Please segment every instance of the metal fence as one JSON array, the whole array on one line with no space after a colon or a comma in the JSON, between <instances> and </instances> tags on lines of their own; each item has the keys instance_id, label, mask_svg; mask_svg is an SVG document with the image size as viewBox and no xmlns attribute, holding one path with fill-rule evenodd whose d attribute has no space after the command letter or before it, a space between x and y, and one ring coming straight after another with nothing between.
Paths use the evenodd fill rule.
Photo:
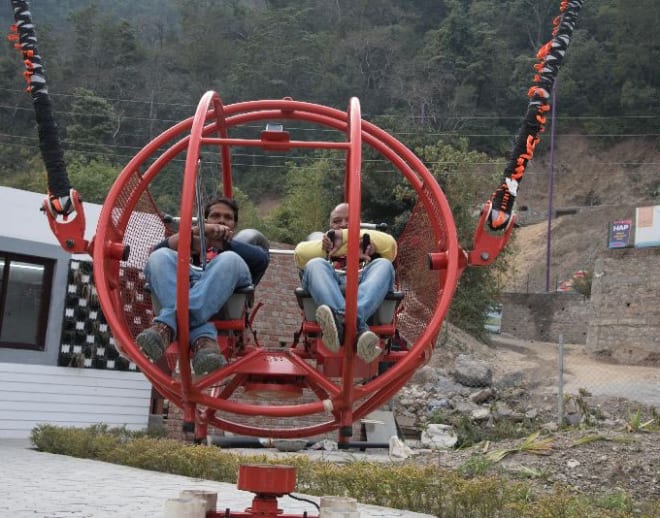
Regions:
<instances>
[{"instance_id":1,"label":"metal fence","mask_svg":"<svg viewBox=\"0 0 660 518\"><path fill-rule=\"evenodd\" d=\"M530 394L534 396L528 405L538 411L552 412L558 424L577 424L607 418L609 414L626 412L631 416L640 409L660 408L660 365L627 365L597 359L587 354L584 344L565 343L562 334L556 343L525 340L499 336L493 340L494 357L490 362L493 366L493 385L505 389L509 387L522 387Z\"/></svg>"}]
</instances>

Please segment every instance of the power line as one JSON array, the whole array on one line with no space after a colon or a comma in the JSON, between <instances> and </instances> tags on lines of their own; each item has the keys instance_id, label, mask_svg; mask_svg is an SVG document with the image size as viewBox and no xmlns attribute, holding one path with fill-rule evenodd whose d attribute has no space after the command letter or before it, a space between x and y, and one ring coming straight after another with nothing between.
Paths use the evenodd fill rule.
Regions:
<instances>
[{"instance_id":1,"label":"power line","mask_svg":"<svg viewBox=\"0 0 660 518\"><path fill-rule=\"evenodd\" d=\"M555 116L559 120L608 120L629 119L633 120L646 119L650 120L660 118L660 115L648 114L636 114L632 115L599 116L597 115L565 115ZM162 102L154 100L142 100L101 97L105 100L122 103L143 104L147 106L158 105L172 107L177 107L190 108L192 116L197 104L184 103ZM525 114L513 115L470 115L444 115L438 118L445 120L522 120ZM49 92L50 97L75 98L85 98L85 96L67 93L57 93ZM429 116L413 115L401 115L402 118L418 120L416 119L421 119L428 120ZM9 92L26 94L24 90L9 89L0 87L0 92ZM392 114L371 114L370 118L386 117L390 117Z\"/></svg>"},{"instance_id":2,"label":"power line","mask_svg":"<svg viewBox=\"0 0 660 518\"><path fill-rule=\"evenodd\" d=\"M337 157L315 157L310 155L298 156L286 154L277 154L270 152L266 154L248 153L232 151L232 157L270 159L277 159L287 161L295 160L345 162L345 158ZM75 143L65 143L65 147L72 150L91 149L122 149L138 151L143 147L136 146L113 144L97 144L77 142ZM449 161L425 161L426 164L437 165L452 165L465 164L482 166L491 165L505 165L509 160L501 158L496 158L488 161L469 162ZM590 161L588 165L610 165L633 166L660 166L660 162L611 161ZM18 145L26 149L38 149L39 140L37 136L26 136L0 133L0 138L17 139L34 143L33 145ZM377 159L363 158L363 163L390 163L385 159ZM17 145L9 141L8 145ZM220 162L212 159L208 162ZM120 154L118 156L133 156ZM209 146L206 150L213 149Z\"/></svg>"},{"instance_id":3,"label":"power line","mask_svg":"<svg viewBox=\"0 0 660 518\"><path fill-rule=\"evenodd\" d=\"M564 115L556 116L556 120L617 120L621 119L640 120L648 119L649 120L660 118L660 115L650 114L626 114L622 115L605 116L601 115ZM138 104L144 104L145 107L155 105L170 107L178 107L190 109L190 115L193 115L197 104L184 103L164 102L153 100L142 100L115 98L98 96L104 100L121 103ZM522 120L524 117L524 113L516 115L475 115L471 114L459 115L444 115L437 117L441 120ZM87 97L84 95L78 95L70 93L57 93L49 92L49 96L55 98L60 97L64 98L81 99ZM25 90L19 90L0 87L0 92L22 93L26 101L30 99L25 94ZM412 115L400 115L401 118L417 120L419 119L428 120L430 116ZM369 114L370 119L382 117L391 117L391 114ZM229 103L224 105L226 106L239 103ZM18 107L10 107L13 109L18 109ZM27 110L33 108L21 108Z\"/></svg>"},{"instance_id":4,"label":"power line","mask_svg":"<svg viewBox=\"0 0 660 518\"><path fill-rule=\"evenodd\" d=\"M487 162L468 162L443 161L425 162L427 167L440 166L464 166L469 169L457 171L446 171L446 174L473 174L484 176L494 174L499 175L507 162L502 160ZM284 164L255 163L249 160L257 157L257 155L238 153L232 153L232 159L248 159L248 161L232 161L232 167L244 169L283 169ZM316 158L266 155L266 157L289 162L293 159L309 162L323 161L344 162L342 158ZM645 166L658 167L660 163L628 162L601 162L590 162L590 165L609 166ZM133 158L133 154L107 152L103 151L94 151L94 155L112 159L121 159L126 162ZM37 145L31 146L27 144L8 142L1 142L5 145L16 148L30 150L36 153ZM528 169L524 175L528 177L543 176L548 173L544 170ZM384 164L389 162L383 159L365 159L364 162L370 164ZM375 173L388 174L396 172L394 166L390 169L376 169L371 171ZM477 171L470 168L477 167L487 167L495 168L495 172L489 172ZM90 150L72 145L68 150L85 153ZM205 160L205 164L211 166L220 166L220 162L215 160ZM182 164L186 160L182 158L175 158L170 162ZM98 145L97 147L113 149L113 146ZM658 174L655 170L649 171L650 175ZM115 146L119 148L131 148L127 146ZM0 133L0 137L7 136Z\"/></svg>"},{"instance_id":5,"label":"power line","mask_svg":"<svg viewBox=\"0 0 660 518\"><path fill-rule=\"evenodd\" d=\"M605 138L613 138L617 139L628 138L656 138L660 136L660 133L592 133L588 134L582 133L556 133L560 137ZM446 137L459 138L463 137L474 138L505 138L511 140L515 138L516 133L464 133L455 131L441 132L431 132L427 131L423 134L430 137ZM179 122L173 119L153 119L141 117L122 116L122 120L153 122L168 124L172 125ZM342 133L337 130L326 128L311 128L287 127L287 131L310 132L323 132L337 134ZM124 137L142 137L149 139L154 138L146 133L119 133ZM415 132L402 132L391 133L396 138L402 138L408 136L414 137L420 134ZM251 125L244 125L239 128L252 128L256 130L261 130L263 126ZM71 115L66 112L54 112L67 118ZM155 129L154 136L163 131ZM20 110L31 111L33 109L22 108ZM87 117L93 117L93 114L88 114ZM0 105L0 109L8 107ZM18 138L22 135L14 135Z\"/></svg>"}]
</instances>

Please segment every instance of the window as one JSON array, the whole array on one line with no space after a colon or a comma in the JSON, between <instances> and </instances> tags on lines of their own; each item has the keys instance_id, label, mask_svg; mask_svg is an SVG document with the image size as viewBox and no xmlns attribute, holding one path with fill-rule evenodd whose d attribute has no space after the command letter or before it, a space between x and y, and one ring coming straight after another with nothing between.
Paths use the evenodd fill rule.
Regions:
<instances>
[{"instance_id":1,"label":"window","mask_svg":"<svg viewBox=\"0 0 660 518\"><path fill-rule=\"evenodd\" d=\"M0 252L0 347L41 350L45 349L45 340L53 272L54 261L42 258Z\"/></svg>"}]
</instances>

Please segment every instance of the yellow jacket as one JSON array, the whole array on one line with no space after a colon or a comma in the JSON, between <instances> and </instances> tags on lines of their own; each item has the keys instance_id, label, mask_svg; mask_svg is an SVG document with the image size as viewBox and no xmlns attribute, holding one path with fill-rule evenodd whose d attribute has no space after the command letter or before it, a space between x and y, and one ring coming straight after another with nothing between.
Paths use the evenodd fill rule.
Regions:
<instances>
[{"instance_id":1,"label":"yellow jacket","mask_svg":"<svg viewBox=\"0 0 660 518\"><path fill-rule=\"evenodd\" d=\"M395 239L390 235L386 233L374 230L361 230L361 235L368 234L372 245L379 256L392 261L396 258L397 252L397 244ZM318 257L325 258L327 255L322 246L322 240L301 241L296 247L294 251L294 256L296 264L299 269L303 269L307 262L312 259ZM345 256L347 252L348 229L342 229L342 235L343 243L335 255L338 256Z\"/></svg>"}]
</instances>

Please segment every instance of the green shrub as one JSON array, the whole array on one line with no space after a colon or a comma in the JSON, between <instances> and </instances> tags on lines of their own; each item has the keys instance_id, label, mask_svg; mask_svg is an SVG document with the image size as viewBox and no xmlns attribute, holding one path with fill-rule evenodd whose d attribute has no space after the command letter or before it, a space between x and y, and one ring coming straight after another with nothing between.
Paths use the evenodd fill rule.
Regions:
<instances>
[{"instance_id":1,"label":"green shrub","mask_svg":"<svg viewBox=\"0 0 660 518\"><path fill-rule=\"evenodd\" d=\"M485 476L488 467L475 464L458 471L444 470L434 465L420 466L410 463L373 463L362 460L341 464L324 461L313 461L304 455L291 455L285 461L297 469L297 491L313 495L336 495L353 497L363 503L390 507L452 518L531 517L629 517L630 498L621 493L595 501L559 490L551 495L536 495L529 484L508 480L495 475ZM213 447L186 444L178 441L152 438L121 428L110 429L105 425L97 425L84 429L39 425L32 431L31 440L42 451L98 460L140 468L235 484L240 464L282 463L282 459L259 455L240 455ZM651 511L658 510L658 503L649 503Z\"/></svg>"}]
</instances>

